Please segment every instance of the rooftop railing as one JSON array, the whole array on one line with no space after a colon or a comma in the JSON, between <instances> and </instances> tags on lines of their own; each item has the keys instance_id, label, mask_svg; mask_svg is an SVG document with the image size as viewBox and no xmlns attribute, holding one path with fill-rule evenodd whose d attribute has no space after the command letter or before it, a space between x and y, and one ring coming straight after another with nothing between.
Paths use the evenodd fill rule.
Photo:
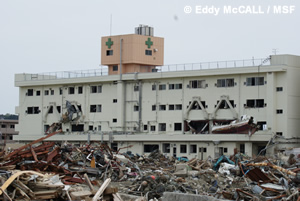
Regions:
<instances>
[{"instance_id":1,"label":"rooftop railing","mask_svg":"<svg viewBox=\"0 0 300 201\"><path fill-rule=\"evenodd\" d=\"M197 63L175 64L161 66L157 66L153 72L164 72L179 71L196 70L215 69L228 68L251 67L256 67L261 66L270 65L270 61L267 59L251 59L247 60L239 60L223 61L207 62ZM96 69L89 70L67 71L54 72L50 72L35 74L24 74L24 78L22 81L46 80L60 79L81 78L89 77L106 76L108 75L108 66L100 66L100 68Z\"/></svg>"}]
</instances>

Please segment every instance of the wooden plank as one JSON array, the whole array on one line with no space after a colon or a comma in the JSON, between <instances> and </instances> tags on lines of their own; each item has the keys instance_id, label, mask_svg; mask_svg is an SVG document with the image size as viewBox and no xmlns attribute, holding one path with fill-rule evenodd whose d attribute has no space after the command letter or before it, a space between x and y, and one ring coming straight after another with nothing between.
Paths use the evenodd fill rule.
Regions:
<instances>
[{"instance_id":1,"label":"wooden plank","mask_svg":"<svg viewBox=\"0 0 300 201\"><path fill-rule=\"evenodd\" d=\"M93 185L92 185L90 180L87 174L85 172L84 177L86 182L92 192L94 192L94 190Z\"/></svg>"},{"instance_id":2,"label":"wooden plank","mask_svg":"<svg viewBox=\"0 0 300 201\"><path fill-rule=\"evenodd\" d=\"M93 201L97 201L103 193L104 191L107 187L111 181L111 179L109 178L105 180L105 181L96 193L92 200Z\"/></svg>"}]
</instances>

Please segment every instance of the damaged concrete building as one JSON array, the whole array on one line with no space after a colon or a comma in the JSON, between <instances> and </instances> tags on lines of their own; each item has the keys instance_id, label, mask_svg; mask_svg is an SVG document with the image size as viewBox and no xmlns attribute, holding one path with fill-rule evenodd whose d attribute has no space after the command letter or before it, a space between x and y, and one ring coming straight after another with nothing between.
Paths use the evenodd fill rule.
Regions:
<instances>
[{"instance_id":1,"label":"damaged concrete building","mask_svg":"<svg viewBox=\"0 0 300 201\"><path fill-rule=\"evenodd\" d=\"M94 70L87 70L72 72L68 71L38 74L15 74L15 86L19 88L19 106L15 108L19 117L19 123L16 127L20 134L15 138L20 142L32 141L44 135L55 126L62 128L63 134L54 136L48 140L57 141L67 141L76 144L85 143L90 140L107 142L113 149L134 145L129 150L135 153L146 154L156 149L161 150L164 154L172 156L204 159L209 156L214 157L232 154L235 148L250 156L255 155L264 150L265 146L275 144L271 148L266 150L267 154L272 153L286 147L294 147L299 145L300 117L300 89L300 56L286 55L273 55L265 59L258 59L175 65L164 66L164 38L153 36L153 28L146 26L139 26L133 34L102 37L101 58L101 68ZM241 122L245 116L251 116L258 127L255 133L245 130L234 129L224 130L213 132L216 127L228 126L232 121Z\"/></svg>"}]
</instances>

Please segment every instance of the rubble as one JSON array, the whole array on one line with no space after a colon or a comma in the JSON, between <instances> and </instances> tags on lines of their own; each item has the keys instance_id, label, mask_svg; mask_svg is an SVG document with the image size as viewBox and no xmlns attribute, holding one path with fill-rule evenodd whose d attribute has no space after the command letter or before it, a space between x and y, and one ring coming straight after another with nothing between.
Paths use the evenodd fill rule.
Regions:
<instances>
[{"instance_id":1,"label":"rubble","mask_svg":"<svg viewBox=\"0 0 300 201\"><path fill-rule=\"evenodd\" d=\"M129 151L122 153L123 148L113 150L103 143L94 142L77 147L68 143L46 142L48 138L61 132L57 131L44 137L10 152L1 152L0 161L0 196L7 200L89 200L93 201L100 200L167 200L218 200L299 200L300 166L299 152L293 150L287 157L277 156L267 158L262 156L255 158L243 157L236 149L233 156L224 156L214 159L209 157L205 160L181 158L167 157L157 150L152 152L149 156L134 154Z\"/></svg>"}]
</instances>

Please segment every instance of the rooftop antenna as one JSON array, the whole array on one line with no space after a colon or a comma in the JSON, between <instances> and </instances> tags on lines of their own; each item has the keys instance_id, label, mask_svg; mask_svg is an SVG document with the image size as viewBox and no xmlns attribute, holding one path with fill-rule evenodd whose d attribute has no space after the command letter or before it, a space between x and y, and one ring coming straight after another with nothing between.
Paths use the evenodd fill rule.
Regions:
<instances>
[{"instance_id":1,"label":"rooftop antenna","mask_svg":"<svg viewBox=\"0 0 300 201\"><path fill-rule=\"evenodd\" d=\"M274 55L276 55L278 51L277 48L273 48L272 51Z\"/></svg>"},{"instance_id":2,"label":"rooftop antenna","mask_svg":"<svg viewBox=\"0 0 300 201\"><path fill-rule=\"evenodd\" d=\"M111 13L110 20L110 37L112 33L112 15Z\"/></svg>"}]
</instances>

